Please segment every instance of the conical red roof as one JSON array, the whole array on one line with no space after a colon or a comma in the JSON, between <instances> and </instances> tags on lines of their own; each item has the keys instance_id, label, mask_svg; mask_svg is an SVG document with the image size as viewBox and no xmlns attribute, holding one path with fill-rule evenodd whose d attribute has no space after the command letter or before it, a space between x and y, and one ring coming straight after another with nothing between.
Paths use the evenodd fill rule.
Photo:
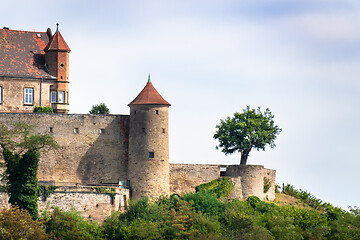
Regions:
<instances>
[{"instance_id":1,"label":"conical red roof","mask_svg":"<svg viewBox=\"0 0 360 240\"><path fill-rule=\"evenodd\" d=\"M56 31L54 35L49 42L44 50L47 51L65 51L69 52L71 51L64 39L59 31Z\"/></svg>"},{"instance_id":2,"label":"conical red roof","mask_svg":"<svg viewBox=\"0 0 360 240\"><path fill-rule=\"evenodd\" d=\"M150 80L149 80L144 88L134 100L130 103L129 102L129 106L132 105L149 104L153 104L166 105L171 106L171 104L164 99L157 91L154 87Z\"/></svg>"}]
</instances>

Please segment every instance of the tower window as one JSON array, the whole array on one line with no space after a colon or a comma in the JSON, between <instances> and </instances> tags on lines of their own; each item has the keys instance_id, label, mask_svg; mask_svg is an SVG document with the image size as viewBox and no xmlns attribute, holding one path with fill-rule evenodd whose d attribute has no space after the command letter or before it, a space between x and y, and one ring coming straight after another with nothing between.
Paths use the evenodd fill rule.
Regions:
<instances>
[{"instance_id":1,"label":"tower window","mask_svg":"<svg viewBox=\"0 0 360 240\"><path fill-rule=\"evenodd\" d=\"M138 112L134 111L134 115L135 114Z\"/></svg>"},{"instance_id":2,"label":"tower window","mask_svg":"<svg viewBox=\"0 0 360 240\"><path fill-rule=\"evenodd\" d=\"M49 127L49 133L53 133L53 127Z\"/></svg>"},{"instance_id":3,"label":"tower window","mask_svg":"<svg viewBox=\"0 0 360 240\"><path fill-rule=\"evenodd\" d=\"M64 68L64 64L62 62L60 65L61 68Z\"/></svg>"},{"instance_id":4,"label":"tower window","mask_svg":"<svg viewBox=\"0 0 360 240\"><path fill-rule=\"evenodd\" d=\"M79 128L74 128L74 133L77 134L79 133Z\"/></svg>"},{"instance_id":5,"label":"tower window","mask_svg":"<svg viewBox=\"0 0 360 240\"><path fill-rule=\"evenodd\" d=\"M160 111L156 110L156 114L159 114L159 112Z\"/></svg>"},{"instance_id":6,"label":"tower window","mask_svg":"<svg viewBox=\"0 0 360 240\"><path fill-rule=\"evenodd\" d=\"M149 152L149 158L154 158L154 152Z\"/></svg>"},{"instance_id":7,"label":"tower window","mask_svg":"<svg viewBox=\"0 0 360 240\"><path fill-rule=\"evenodd\" d=\"M105 129L100 128L99 131L100 135L101 134L105 133Z\"/></svg>"},{"instance_id":8,"label":"tower window","mask_svg":"<svg viewBox=\"0 0 360 240\"><path fill-rule=\"evenodd\" d=\"M165 133L165 128L163 128L162 131L162 133Z\"/></svg>"},{"instance_id":9,"label":"tower window","mask_svg":"<svg viewBox=\"0 0 360 240\"><path fill-rule=\"evenodd\" d=\"M25 88L24 91L24 103L30 105L34 104L33 103L34 92L33 88Z\"/></svg>"}]
</instances>

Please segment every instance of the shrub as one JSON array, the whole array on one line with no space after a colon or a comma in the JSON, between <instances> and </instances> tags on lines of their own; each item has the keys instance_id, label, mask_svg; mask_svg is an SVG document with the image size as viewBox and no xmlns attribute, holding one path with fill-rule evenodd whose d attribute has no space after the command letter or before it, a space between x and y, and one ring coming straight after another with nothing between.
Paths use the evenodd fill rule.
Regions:
<instances>
[{"instance_id":1,"label":"shrub","mask_svg":"<svg viewBox=\"0 0 360 240\"><path fill-rule=\"evenodd\" d=\"M48 106L42 107L44 106L35 106L34 111L32 112L37 113L53 113L53 111L52 107Z\"/></svg>"},{"instance_id":2,"label":"shrub","mask_svg":"<svg viewBox=\"0 0 360 240\"><path fill-rule=\"evenodd\" d=\"M207 192L217 197L218 198L227 198L234 190L234 188L235 184L227 178L219 178L204 184L199 185L195 187L196 192Z\"/></svg>"},{"instance_id":3,"label":"shrub","mask_svg":"<svg viewBox=\"0 0 360 240\"><path fill-rule=\"evenodd\" d=\"M102 239L102 229L95 223L93 223L83 218L79 212L72 210L65 212L56 207L51 213L45 213L44 216L45 216L44 221L45 219L46 232L54 239L72 240L73 239L86 239L90 240L95 239Z\"/></svg>"},{"instance_id":4,"label":"shrub","mask_svg":"<svg viewBox=\"0 0 360 240\"><path fill-rule=\"evenodd\" d=\"M25 210L20 209L20 208L16 206L9 209L5 209L5 208L0 211L0 239L6 240L21 239L38 240L47 239L50 237L46 233L41 221L37 220L33 220L30 214Z\"/></svg>"}]
</instances>

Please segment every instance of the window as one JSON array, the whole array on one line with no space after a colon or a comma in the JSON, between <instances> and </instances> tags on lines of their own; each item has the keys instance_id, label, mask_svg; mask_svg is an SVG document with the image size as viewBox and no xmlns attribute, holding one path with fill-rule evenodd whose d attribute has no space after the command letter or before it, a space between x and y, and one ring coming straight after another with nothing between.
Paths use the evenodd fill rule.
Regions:
<instances>
[{"instance_id":1,"label":"window","mask_svg":"<svg viewBox=\"0 0 360 240\"><path fill-rule=\"evenodd\" d=\"M55 91L51 91L51 103L56 103L57 101L57 92Z\"/></svg>"},{"instance_id":2,"label":"window","mask_svg":"<svg viewBox=\"0 0 360 240\"><path fill-rule=\"evenodd\" d=\"M65 92L63 91L59 91L58 102L60 103L64 103L65 101Z\"/></svg>"},{"instance_id":3,"label":"window","mask_svg":"<svg viewBox=\"0 0 360 240\"><path fill-rule=\"evenodd\" d=\"M32 105L33 103L33 92L34 92L33 88L25 88L24 93L25 94L24 97L24 103L27 104Z\"/></svg>"},{"instance_id":4,"label":"window","mask_svg":"<svg viewBox=\"0 0 360 240\"><path fill-rule=\"evenodd\" d=\"M53 133L53 127L49 127L49 133Z\"/></svg>"},{"instance_id":5,"label":"window","mask_svg":"<svg viewBox=\"0 0 360 240\"><path fill-rule=\"evenodd\" d=\"M226 172L227 168L225 167L220 167L220 176L226 176Z\"/></svg>"},{"instance_id":6,"label":"window","mask_svg":"<svg viewBox=\"0 0 360 240\"><path fill-rule=\"evenodd\" d=\"M149 158L154 158L154 152L149 152Z\"/></svg>"},{"instance_id":7,"label":"window","mask_svg":"<svg viewBox=\"0 0 360 240\"><path fill-rule=\"evenodd\" d=\"M0 86L0 105L2 102L2 86Z\"/></svg>"},{"instance_id":8,"label":"window","mask_svg":"<svg viewBox=\"0 0 360 240\"><path fill-rule=\"evenodd\" d=\"M162 130L162 133L165 133L166 132L164 127Z\"/></svg>"},{"instance_id":9,"label":"window","mask_svg":"<svg viewBox=\"0 0 360 240\"><path fill-rule=\"evenodd\" d=\"M159 112L160 111L156 110L156 114L159 114Z\"/></svg>"},{"instance_id":10,"label":"window","mask_svg":"<svg viewBox=\"0 0 360 240\"><path fill-rule=\"evenodd\" d=\"M144 128L142 128L142 132L145 133L146 133L146 129Z\"/></svg>"},{"instance_id":11,"label":"window","mask_svg":"<svg viewBox=\"0 0 360 240\"><path fill-rule=\"evenodd\" d=\"M100 128L99 131L100 135L101 134L105 133L105 129Z\"/></svg>"},{"instance_id":12,"label":"window","mask_svg":"<svg viewBox=\"0 0 360 240\"><path fill-rule=\"evenodd\" d=\"M74 133L77 134L79 133L79 128L74 128Z\"/></svg>"}]
</instances>

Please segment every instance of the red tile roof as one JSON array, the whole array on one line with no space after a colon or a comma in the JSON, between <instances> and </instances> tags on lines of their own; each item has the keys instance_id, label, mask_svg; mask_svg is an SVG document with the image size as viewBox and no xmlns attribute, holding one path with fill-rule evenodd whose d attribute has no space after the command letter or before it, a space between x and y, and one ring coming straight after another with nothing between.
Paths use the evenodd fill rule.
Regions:
<instances>
[{"instance_id":1,"label":"red tile roof","mask_svg":"<svg viewBox=\"0 0 360 240\"><path fill-rule=\"evenodd\" d=\"M129 102L129 106L132 105L149 104L153 104L166 105L171 106L171 104L164 99L157 91L154 87L150 80L149 80L144 88L134 100L130 103Z\"/></svg>"},{"instance_id":2,"label":"red tile roof","mask_svg":"<svg viewBox=\"0 0 360 240\"><path fill-rule=\"evenodd\" d=\"M59 31L57 31L52 38L50 42L49 42L44 50L47 51L66 51L70 52L71 51L64 39Z\"/></svg>"},{"instance_id":3,"label":"red tile roof","mask_svg":"<svg viewBox=\"0 0 360 240\"><path fill-rule=\"evenodd\" d=\"M55 78L45 71L44 67L45 59L44 54L45 54L44 50L49 40L46 32L41 32L21 31L5 29L0 29L0 76L19 77L42 78Z\"/></svg>"}]
</instances>

